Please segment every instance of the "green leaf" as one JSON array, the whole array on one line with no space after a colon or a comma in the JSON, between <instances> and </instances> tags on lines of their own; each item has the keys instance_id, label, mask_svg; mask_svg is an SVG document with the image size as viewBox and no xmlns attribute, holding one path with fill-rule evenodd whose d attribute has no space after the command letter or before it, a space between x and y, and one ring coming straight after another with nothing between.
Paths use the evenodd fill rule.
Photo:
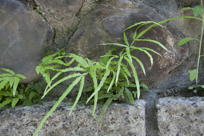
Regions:
<instances>
[{"instance_id":1,"label":"green leaf","mask_svg":"<svg viewBox=\"0 0 204 136\"><path fill-rule=\"evenodd\" d=\"M111 98L108 98L105 103L104 103L100 114L98 119L99 121L102 120L108 108L112 102L113 100L112 96Z\"/></svg>"},{"instance_id":2,"label":"green leaf","mask_svg":"<svg viewBox=\"0 0 204 136\"><path fill-rule=\"evenodd\" d=\"M13 96L11 92L7 91L0 91L0 96L11 97Z\"/></svg>"},{"instance_id":3,"label":"green leaf","mask_svg":"<svg viewBox=\"0 0 204 136\"><path fill-rule=\"evenodd\" d=\"M96 67L91 67L90 74L91 77L94 85L94 91L95 95L93 95L94 97L94 106L92 112L93 116L94 115L97 107L98 97L98 92L96 91L98 87L98 82L96 72ZM86 103L88 103L87 100Z\"/></svg>"},{"instance_id":4,"label":"green leaf","mask_svg":"<svg viewBox=\"0 0 204 136\"><path fill-rule=\"evenodd\" d=\"M143 25L154 24L158 26L162 26L158 23L153 21L141 21L139 22L134 24L125 29L126 30L128 30L138 26Z\"/></svg>"},{"instance_id":5,"label":"green leaf","mask_svg":"<svg viewBox=\"0 0 204 136\"><path fill-rule=\"evenodd\" d=\"M146 50L140 47L136 47L132 46L131 48L135 49L136 50L140 51L147 55L149 57L151 65L153 65L153 58L151 54Z\"/></svg>"},{"instance_id":6,"label":"green leaf","mask_svg":"<svg viewBox=\"0 0 204 136\"><path fill-rule=\"evenodd\" d=\"M37 93L32 91L32 92L29 93L28 99L31 103L32 101L32 99L37 96Z\"/></svg>"},{"instance_id":7,"label":"green leaf","mask_svg":"<svg viewBox=\"0 0 204 136\"><path fill-rule=\"evenodd\" d=\"M106 69L107 71L110 65L114 58L115 59L117 57L111 57L108 61L106 65Z\"/></svg>"},{"instance_id":8,"label":"green leaf","mask_svg":"<svg viewBox=\"0 0 204 136\"><path fill-rule=\"evenodd\" d=\"M107 78L110 74L110 70L107 70L104 75L102 79L101 80L101 81L97 87L94 91L94 93L92 93L92 95L88 98L86 103L88 103L92 98L94 96L98 93L103 86Z\"/></svg>"},{"instance_id":9,"label":"green leaf","mask_svg":"<svg viewBox=\"0 0 204 136\"><path fill-rule=\"evenodd\" d=\"M5 78L4 77L4 81L3 79L0 83L0 90L4 89L8 83L9 81L9 79Z\"/></svg>"},{"instance_id":10,"label":"green leaf","mask_svg":"<svg viewBox=\"0 0 204 136\"><path fill-rule=\"evenodd\" d=\"M12 99L8 98L7 98L2 102L0 104L0 109L11 103Z\"/></svg>"},{"instance_id":11,"label":"green leaf","mask_svg":"<svg viewBox=\"0 0 204 136\"><path fill-rule=\"evenodd\" d=\"M199 6L195 6L193 9L193 12L194 16L201 16L203 12L204 6L200 5L197 5Z\"/></svg>"},{"instance_id":12,"label":"green leaf","mask_svg":"<svg viewBox=\"0 0 204 136\"><path fill-rule=\"evenodd\" d=\"M120 55L120 60L119 58L117 70L115 82L117 87L117 85L120 73L122 60L123 60L123 55Z\"/></svg>"},{"instance_id":13,"label":"green leaf","mask_svg":"<svg viewBox=\"0 0 204 136\"><path fill-rule=\"evenodd\" d=\"M129 47L127 48L126 49L126 53L128 57L129 58L131 63L132 63L132 57L130 47Z\"/></svg>"},{"instance_id":14,"label":"green leaf","mask_svg":"<svg viewBox=\"0 0 204 136\"><path fill-rule=\"evenodd\" d=\"M72 57L77 63L78 61L78 65L79 64L83 67L88 67L88 64L86 60L82 57L74 54L70 54L71 59Z\"/></svg>"},{"instance_id":15,"label":"green leaf","mask_svg":"<svg viewBox=\"0 0 204 136\"><path fill-rule=\"evenodd\" d=\"M146 84L142 83L141 86L143 88L146 90L149 90L149 88Z\"/></svg>"},{"instance_id":16,"label":"green leaf","mask_svg":"<svg viewBox=\"0 0 204 136\"><path fill-rule=\"evenodd\" d=\"M170 18L157 22L157 24L154 24L151 25L144 30L138 34L137 38L139 39L141 37L146 33L152 29L153 28L159 25L158 24L160 24L167 23L167 22L181 19L192 19L201 21L203 20L197 17L191 16L177 16L179 17L174 17Z\"/></svg>"},{"instance_id":17,"label":"green leaf","mask_svg":"<svg viewBox=\"0 0 204 136\"><path fill-rule=\"evenodd\" d=\"M73 110L74 110L76 106L79 101L79 100L81 97L84 87L85 80L85 76L84 75L81 79L80 84L79 91L77 95L76 99L72 107L71 106L70 114L71 114Z\"/></svg>"},{"instance_id":18,"label":"green leaf","mask_svg":"<svg viewBox=\"0 0 204 136\"><path fill-rule=\"evenodd\" d=\"M182 46L191 41L195 39L188 37L181 39L178 43L177 45L180 46Z\"/></svg>"},{"instance_id":19,"label":"green leaf","mask_svg":"<svg viewBox=\"0 0 204 136\"><path fill-rule=\"evenodd\" d=\"M16 78L12 79L14 80L13 83L13 88L12 86L13 90L12 88L13 96L17 95L16 94L16 91L19 83L20 81L20 79Z\"/></svg>"},{"instance_id":20,"label":"green leaf","mask_svg":"<svg viewBox=\"0 0 204 136\"><path fill-rule=\"evenodd\" d=\"M128 77L125 72L122 72L122 74L126 80L127 85L129 86L130 85L130 81L129 81Z\"/></svg>"},{"instance_id":21,"label":"green leaf","mask_svg":"<svg viewBox=\"0 0 204 136\"><path fill-rule=\"evenodd\" d=\"M69 75L65 77L64 77L61 79L57 81L52 85L48 87L45 88L47 88L44 92L43 96L41 97L43 98L55 87L65 81L69 79L81 76L81 74L79 73L76 73ZM47 84L49 85L52 83Z\"/></svg>"},{"instance_id":22,"label":"green leaf","mask_svg":"<svg viewBox=\"0 0 204 136\"><path fill-rule=\"evenodd\" d=\"M189 7L185 7L181 9L182 11L193 10L193 8Z\"/></svg>"},{"instance_id":23,"label":"green leaf","mask_svg":"<svg viewBox=\"0 0 204 136\"><path fill-rule=\"evenodd\" d=\"M78 67L70 67L72 68L59 69L58 71L65 73L68 72L72 72L70 71L74 72L78 72L76 71L80 72L84 72L86 70L84 68Z\"/></svg>"},{"instance_id":24,"label":"green leaf","mask_svg":"<svg viewBox=\"0 0 204 136\"><path fill-rule=\"evenodd\" d=\"M15 75L15 72L9 69L5 68L0 68L0 70L1 70L10 74L11 75Z\"/></svg>"},{"instance_id":25,"label":"green leaf","mask_svg":"<svg viewBox=\"0 0 204 136\"><path fill-rule=\"evenodd\" d=\"M113 46L124 47L122 48L127 47L129 46L123 44L117 43L104 43L100 45L106 45Z\"/></svg>"},{"instance_id":26,"label":"green leaf","mask_svg":"<svg viewBox=\"0 0 204 136\"><path fill-rule=\"evenodd\" d=\"M153 43L157 45L163 49L167 51L169 50L163 45L163 44L158 41L150 39L136 39L135 41L148 42Z\"/></svg>"},{"instance_id":27,"label":"green leaf","mask_svg":"<svg viewBox=\"0 0 204 136\"><path fill-rule=\"evenodd\" d=\"M139 100L140 96L140 85L138 75L136 70L134 66L130 60L128 59L130 58L125 57L125 58L129 65L133 73L133 76L134 78L137 91L137 97Z\"/></svg>"},{"instance_id":28,"label":"green leaf","mask_svg":"<svg viewBox=\"0 0 204 136\"><path fill-rule=\"evenodd\" d=\"M12 109L13 108L14 108L18 102L19 100L19 98L13 98L11 102Z\"/></svg>"},{"instance_id":29,"label":"green leaf","mask_svg":"<svg viewBox=\"0 0 204 136\"><path fill-rule=\"evenodd\" d=\"M146 50L155 54L159 56L160 56L162 55L158 52L150 48L144 47L139 47L142 49Z\"/></svg>"},{"instance_id":30,"label":"green leaf","mask_svg":"<svg viewBox=\"0 0 204 136\"><path fill-rule=\"evenodd\" d=\"M80 81L81 79L81 77L79 77L75 79L64 92L56 102L53 106L46 114L40 122L37 128L33 134L33 136L38 136L38 134L43 127L46 121L53 113L61 103L71 91Z\"/></svg>"},{"instance_id":31,"label":"green leaf","mask_svg":"<svg viewBox=\"0 0 204 136\"><path fill-rule=\"evenodd\" d=\"M129 45L129 44L127 36L125 32L123 34L123 38L124 42L128 47Z\"/></svg>"},{"instance_id":32,"label":"green leaf","mask_svg":"<svg viewBox=\"0 0 204 136\"><path fill-rule=\"evenodd\" d=\"M190 81L194 81L196 79L197 75L197 69L195 69L187 71L189 72L189 77Z\"/></svg>"},{"instance_id":33,"label":"green leaf","mask_svg":"<svg viewBox=\"0 0 204 136\"><path fill-rule=\"evenodd\" d=\"M146 75L146 71L145 70L144 65L140 59L134 56L131 57L136 60L137 64L138 63L142 70L144 74L145 75Z\"/></svg>"},{"instance_id":34,"label":"green leaf","mask_svg":"<svg viewBox=\"0 0 204 136\"><path fill-rule=\"evenodd\" d=\"M116 78L116 73L115 72L111 72L113 73L113 77L111 81L107 90L108 93L110 90L110 88L111 90L114 84L114 82Z\"/></svg>"},{"instance_id":35,"label":"green leaf","mask_svg":"<svg viewBox=\"0 0 204 136\"><path fill-rule=\"evenodd\" d=\"M135 101L133 96L131 92L128 88L127 89L126 87L124 92L126 97L128 101L129 102L131 103L129 104L134 104Z\"/></svg>"}]
</instances>

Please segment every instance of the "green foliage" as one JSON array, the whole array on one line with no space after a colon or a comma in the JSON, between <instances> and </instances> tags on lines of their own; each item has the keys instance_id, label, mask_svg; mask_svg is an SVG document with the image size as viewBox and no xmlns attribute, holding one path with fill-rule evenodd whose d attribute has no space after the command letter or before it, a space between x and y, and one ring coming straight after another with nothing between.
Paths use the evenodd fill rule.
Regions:
<instances>
[{"instance_id":1,"label":"green foliage","mask_svg":"<svg viewBox=\"0 0 204 136\"><path fill-rule=\"evenodd\" d=\"M196 80L197 73L197 69L195 69L187 71L189 72L189 77L190 81L192 81Z\"/></svg>"},{"instance_id":2,"label":"green foliage","mask_svg":"<svg viewBox=\"0 0 204 136\"><path fill-rule=\"evenodd\" d=\"M197 5L199 6L194 6L196 7L192 8L193 14L194 16L201 17L203 16L204 6L202 5Z\"/></svg>"},{"instance_id":3,"label":"green foliage","mask_svg":"<svg viewBox=\"0 0 204 136\"><path fill-rule=\"evenodd\" d=\"M64 51L62 50L59 51L51 55L47 56L42 59L42 63L40 64L36 67L36 71L37 73L42 75L47 83L51 82L50 81L50 72L53 71L57 70L57 68L63 65L66 66L70 64L65 64L62 59L66 58L66 55Z\"/></svg>"},{"instance_id":4,"label":"green foliage","mask_svg":"<svg viewBox=\"0 0 204 136\"><path fill-rule=\"evenodd\" d=\"M39 132L43 127L45 122L48 118L51 115L70 92L77 88L78 90L76 98L71 108L70 114L74 110L77 104L80 100L84 100L87 105L89 103L93 105L93 115L95 115L98 103L102 104L101 116L102 118L108 107L112 102L117 101L127 102L133 105L135 99L140 97L141 88L147 89L147 85L140 83L137 66L136 68L134 64L136 62L145 76L146 72L145 67L141 59L136 56L133 52L138 51L144 53L149 59L151 65L153 65L153 58L152 53L159 55L161 54L150 48L144 47L140 47L136 46L138 42L149 42L154 44L160 47L165 50L168 50L163 44L159 42L152 39L148 39L142 38L144 34L150 30L154 27L158 26L162 27L160 24L152 21L142 21L144 22L137 23L127 28L123 35L123 43L105 43L101 45L115 46L120 47L120 52L114 49L110 50L104 55L100 57L99 61L94 61L87 58L82 57L75 54L67 54L62 50L51 55L47 56L43 58L41 63L36 67L36 72L42 75L47 83L44 93L42 97L43 98L51 91L57 86L67 81L71 82L66 89L47 114L43 118L39 124L38 127L34 133L34 136L37 136ZM130 38L126 35L126 31L127 31L133 28L136 29L132 37ZM141 32L137 30L145 25L150 25L148 24L153 24L154 26L150 28L148 27Z\"/></svg>"},{"instance_id":5,"label":"green foliage","mask_svg":"<svg viewBox=\"0 0 204 136\"><path fill-rule=\"evenodd\" d=\"M191 38L188 37L183 39L180 42L179 40L178 46L181 46L189 42L190 41L195 40L199 42L198 54L196 68L197 69L189 70L189 77L190 81L195 81L196 83L196 84L189 87L190 89L194 88L194 89L198 87L199 88L203 88L203 85L198 85L199 71L201 58L203 55L201 54L202 48L203 39L204 33L204 7L202 2L201 0L201 5L196 6L193 8L186 8L183 10L192 10L194 16L191 17L196 17L200 18L195 20L200 20L202 24L201 27L201 32L200 37L199 39Z\"/></svg>"},{"instance_id":6,"label":"green foliage","mask_svg":"<svg viewBox=\"0 0 204 136\"><path fill-rule=\"evenodd\" d=\"M9 69L3 68L1 68L0 81L0 109L6 106L12 107L12 108L16 106L17 104L24 105L31 105L40 101L40 96L39 94L34 87L34 84L30 84L26 85L20 84L21 79L25 79L25 76L20 74L17 74L13 71Z\"/></svg>"},{"instance_id":7,"label":"green foliage","mask_svg":"<svg viewBox=\"0 0 204 136\"><path fill-rule=\"evenodd\" d=\"M195 39L188 37L187 37L182 39L178 42L178 46L182 46Z\"/></svg>"},{"instance_id":8,"label":"green foliage","mask_svg":"<svg viewBox=\"0 0 204 136\"><path fill-rule=\"evenodd\" d=\"M21 75L22 74L17 74L13 71L9 69L3 68L0 69L2 71L0 72L4 72L0 74L0 90L5 89L3 88L8 88L12 89L12 95L14 96L16 95L16 91L18 86L21 79L25 79L25 76Z\"/></svg>"}]
</instances>

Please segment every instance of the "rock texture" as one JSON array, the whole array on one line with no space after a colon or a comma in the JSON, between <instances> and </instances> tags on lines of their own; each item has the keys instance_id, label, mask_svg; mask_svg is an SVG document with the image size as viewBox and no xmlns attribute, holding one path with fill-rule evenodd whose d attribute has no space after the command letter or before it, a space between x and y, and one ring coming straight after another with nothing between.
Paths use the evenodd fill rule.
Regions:
<instances>
[{"instance_id":1,"label":"rock texture","mask_svg":"<svg viewBox=\"0 0 204 136\"><path fill-rule=\"evenodd\" d=\"M97 7L88 14L82 18L78 27L78 28L71 38L67 47L67 52L74 52L83 56L88 57L94 59L98 59L102 55L109 49L114 47L105 47L100 45L101 43L108 42L121 42L122 32L130 25L136 22L147 20L159 21L164 19L163 15L148 5L138 1L124 0L111 0L107 1L104 1L98 4ZM142 79L149 83L161 80L170 72L180 65L187 58L189 54L188 46L182 47L176 47L176 44L183 35L175 29L175 28L171 26L166 27L162 28L157 27L147 33L143 38L148 38L160 41L162 43L168 48L168 51L163 50L157 46L153 44L145 43L139 43L135 46L143 46L152 48L156 50L162 54L162 57L154 56L155 62L153 67L151 67L148 58L143 54L136 53L143 61L147 70L148 75ZM140 74L142 73L140 70Z\"/></svg>"},{"instance_id":2,"label":"rock texture","mask_svg":"<svg viewBox=\"0 0 204 136\"><path fill-rule=\"evenodd\" d=\"M158 114L159 134L161 136L200 136L204 135L204 98L198 97L193 97L191 98L165 98L159 99L158 105L157 106L158 110Z\"/></svg>"},{"instance_id":3,"label":"rock texture","mask_svg":"<svg viewBox=\"0 0 204 136\"><path fill-rule=\"evenodd\" d=\"M35 72L35 67L39 62L43 54L46 47L47 41L47 35L49 28L47 24L43 20L39 14L29 10L20 2L15 0L1 0L0 3L0 59L0 67L5 67L13 69L15 72L20 73L26 75L27 79L24 81L27 82L37 79L37 76Z\"/></svg>"},{"instance_id":4,"label":"rock texture","mask_svg":"<svg viewBox=\"0 0 204 136\"><path fill-rule=\"evenodd\" d=\"M112 105L106 114L104 120L98 124L94 118L91 113L91 109L87 107L78 107L76 111L71 115L69 115L69 109L65 103L61 105L57 111L49 118L45 127L41 132L40 136L100 136L145 136L145 102L141 100L135 103L135 105L117 104ZM43 105L36 105L31 107L17 108L10 110L6 110L0 113L0 136L30 136L35 129L37 124L42 116L46 113L52 104L53 103L46 103Z\"/></svg>"},{"instance_id":5,"label":"rock texture","mask_svg":"<svg viewBox=\"0 0 204 136\"><path fill-rule=\"evenodd\" d=\"M54 32L54 38L52 39L55 44L57 44L57 48L61 48L65 46L66 46L67 42L68 42L69 38L72 34L72 32L76 29L80 19L79 19L78 15L83 5L84 0L48 0L50 1L44 0L35 0L35 5L37 9L37 12L41 14L51 26Z\"/></svg>"},{"instance_id":6,"label":"rock texture","mask_svg":"<svg viewBox=\"0 0 204 136\"><path fill-rule=\"evenodd\" d=\"M163 0L80 0L48 0L2 0L0 4L1 13L0 19L5 20L0 23L0 42L2 54L0 58L0 66L5 67L13 68L16 72L26 74L27 78L26 82L34 80L36 76L33 68L36 66L43 54L44 49L49 50L53 50L62 48L66 48L68 52L73 52L86 57L97 59L112 47L101 46L100 44L106 42L122 42L122 33L126 27L136 22L147 20L159 21L166 18L181 15L181 13L178 8L178 3L182 3L185 1L171 0L173 1ZM156 27L147 33L143 38L148 38L160 41L162 43L168 48L168 52L153 44L138 42L138 45L153 48L159 52L164 56L160 57L155 55L154 58L155 62L152 68L146 55L138 53L135 54L142 59L147 70L147 77L142 76L142 71L139 71L141 79L149 85L155 84L159 89L169 85L166 81L168 80L177 79L178 77L176 73L179 66L184 66L184 71L193 65L191 64L184 63L190 55L189 50L189 46L177 47L176 44L183 36L182 32L186 34L187 36L198 35L198 31L192 27L189 30L189 25L195 22L188 22L182 21L169 24L162 28L160 27ZM49 29L52 35L46 35ZM46 47L43 45L48 45L48 39L50 46ZM185 79L188 77L184 76L180 78ZM158 84L162 81L166 82L164 83ZM181 80L183 81L188 84L185 80ZM127 33L131 34L131 31ZM195 52L195 50L190 51Z\"/></svg>"}]
</instances>

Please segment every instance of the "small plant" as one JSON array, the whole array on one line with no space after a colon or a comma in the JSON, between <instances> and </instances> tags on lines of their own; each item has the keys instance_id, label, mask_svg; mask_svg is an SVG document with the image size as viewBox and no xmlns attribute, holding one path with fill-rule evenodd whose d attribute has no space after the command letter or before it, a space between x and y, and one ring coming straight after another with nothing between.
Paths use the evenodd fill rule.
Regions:
<instances>
[{"instance_id":1,"label":"small plant","mask_svg":"<svg viewBox=\"0 0 204 136\"><path fill-rule=\"evenodd\" d=\"M189 37L185 38L180 41L179 41L178 45L181 46L182 46L191 41L194 40L199 42L198 53L196 67L195 69L189 70L189 77L190 81L195 81L195 85L190 86L189 89L192 90L193 90L197 88L203 88L204 90L204 85L199 85L199 80L198 82L199 76L199 72L201 60L201 56L202 58L204 55L200 54L202 53L202 47L204 32L204 10L203 1L201 0L201 5L196 6L193 8L187 7L189 8L185 8L182 10L192 10L194 16L191 17L197 17L193 19L195 19L201 21L201 29L200 38L198 39Z\"/></svg>"},{"instance_id":2,"label":"small plant","mask_svg":"<svg viewBox=\"0 0 204 136\"><path fill-rule=\"evenodd\" d=\"M25 76L20 74L17 74L13 71L9 69L3 68L1 68L2 73L0 75L0 109L6 106L14 108L16 105L31 105L40 101L40 93L37 92L37 88L35 88L37 84L36 83L26 84L20 84L21 79L25 79Z\"/></svg>"},{"instance_id":3,"label":"small plant","mask_svg":"<svg viewBox=\"0 0 204 136\"><path fill-rule=\"evenodd\" d=\"M82 96L85 97L85 103L88 104L88 103L93 104L93 115L95 115L98 103L103 104L101 115L105 113L109 105L114 101L124 101L133 104L135 99L140 97L141 88L147 88L147 86L141 83L139 79L137 67L135 67L133 63L136 62L142 70L145 75L146 71L143 63L141 59L134 55L132 52L136 50L146 54L149 58L151 65L153 65L153 56L150 54L152 53L160 55L158 52L150 48L144 47L137 47L137 42L151 42L165 50L168 50L163 44L155 40L142 38L144 34L150 30L154 27L162 25L152 21L142 21L144 22L137 23L127 28L124 33L123 34L123 43L105 43L101 45L117 46L122 48L119 52L114 49L109 51L103 56L101 56L99 61L95 61L73 54L67 54L62 50L58 52L43 58L41 63L36 67L36 72L42 75L47 83L44 93L42 97L43 98L54 88L58 85L66 81L71 81L67 88L64 92L59 98L50 110L43 118L39 124L38 127L34 133L34 136L37 136L39 132L43 127L45 122L48 118L56 109L60 104L66 97L74 88L78 88L78 92L75 100L71 108L70 113L74 110L77 104L82 98ZM126 31L135 28L137 29L142 27L145 25L151 25L141 32L135 31L130 41L127 36ZM90 86L89 90L85 89L86 82L90 80L91 78Z\"/></svg>"},{"instance_id":4,"label":"small plant","mask_svg":"<svg viewBox=\"0 0 204 136\"><path fill-rule=\"evenodd\" d=\"M3 68L0 69L2 73L0 75L0 108L1 108L9 104L11 104L12 107L16 107L15 106L18 102L23 96L19 95L18 94L17 90L20 80L25 79L25 76L21 75L22 74L17 74L13 71L9 69Z\"/></svg>"}]
</instances>

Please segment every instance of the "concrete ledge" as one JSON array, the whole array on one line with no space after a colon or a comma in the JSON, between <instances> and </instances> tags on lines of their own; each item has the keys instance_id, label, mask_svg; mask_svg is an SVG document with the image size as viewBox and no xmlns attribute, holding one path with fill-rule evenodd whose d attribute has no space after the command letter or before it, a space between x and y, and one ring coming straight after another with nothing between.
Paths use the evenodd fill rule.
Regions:
<instances>
[{"instance_id":1,"label":"concrete ledge","mask_svg":"<svg viewBox=\"0 0 204 136\"><path fill-rule=\"evenodd\" d=\"M80 107L69 117L69 109L66 104L62 104L56 112L51 116L47 122L46 126L41 132L40 136L145 136L145 102L141 100L135 103L135 105L117 104L112 105L109 110L106 114L105 118L101 123L97 123L96 118L95 120L91 114L91 109L86 107ZM52 105L52 103L44 103L44 105L36 105L29 107L18 108L2 111L0 114L0 136L31 136L37 125L37 124L41 118L48 110Z\"/></svg>"},{"instance_id":2,"label":"concrete ledge","mask_svg":"<svg viewBox=\"0 0 204 136\"><path fill-rule=\"evenodd\" d=\"M184 98L178 97L176 98L165 98L159 99L157 106L158 110L158 115L159 135L162 136L203 136L204 134L204 98L200 97Z\"/></svg>"}]
</instances>

